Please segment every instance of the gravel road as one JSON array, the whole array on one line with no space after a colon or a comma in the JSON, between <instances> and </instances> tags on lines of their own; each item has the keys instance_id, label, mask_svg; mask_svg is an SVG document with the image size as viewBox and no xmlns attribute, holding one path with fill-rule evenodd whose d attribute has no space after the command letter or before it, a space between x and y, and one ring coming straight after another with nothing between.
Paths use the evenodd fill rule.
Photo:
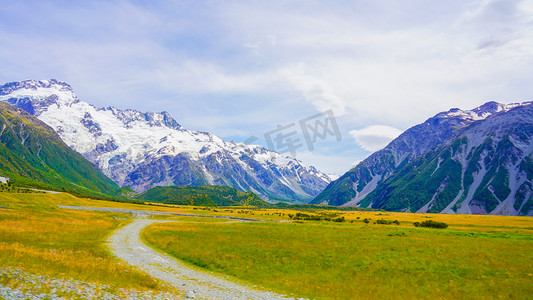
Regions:
<instances>
[{"instance_id":1,"label":"gravel road","mask_svg":"<svg viewBox=\"0 0 533 300\"><path fill-rule=\"evenodd\" d=\"M109 239L110 247L117 256L130 264L138 267L153 277L160 279L179 289L186 291L187 298L208 299L291 299L281 295L256 289L247 286L232 282L224 278L189 268L179 261L169 256L157 252L140 241L139 236L142 229L152 224L166 221L139 218L134 220L132 223L115 232Z\"/></svg>"},{"instance_id":2,"label":"gravel road","mask_svg":"<svg viewBox=\"0 0 533 300\"><path fill-rule=\"evenodd\" d=\"M168 255L157 252L140 241L140 233L145 227L155 223L170 222L145 218L151 215L172 215L194 217L205 217L218 218L242 221L266 221L266 220L220 216L213 216L186 214L158 212L142 210L111 208L66 206L58 206L67 209L77 209L107 211L132 214L136 217L133 222L113 233L108 240L110 248L116 256L130 264L136 266L153 277L160 279L172 286L185 292L186 298L205 299L295 299L289 297L238 283L232 281L228 278L193 269Z\"/></svg>"}]
</instances>

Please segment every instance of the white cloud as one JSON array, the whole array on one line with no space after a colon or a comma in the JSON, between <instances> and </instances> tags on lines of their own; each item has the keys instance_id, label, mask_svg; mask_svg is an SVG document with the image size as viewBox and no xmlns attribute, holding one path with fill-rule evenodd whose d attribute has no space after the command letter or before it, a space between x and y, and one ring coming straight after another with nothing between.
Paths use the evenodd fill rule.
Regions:
<instances>
[{"instance_id":1,"label":"white cloud","mask_svg":"<svg viewBox=\"0 0 533 300\"><path fill-rule=\"evenodd\" d=\"M298 65L290 66L280 70L281 77L287 80L291 84L293 88L301 92L304 99L311 103L320 112L329 110L331 109L338 118L346 114L346 110L344 102L334 91L334 89L325 81L308 73L304 65L299 63Z\"/></svg>"},{"instance_id":2,"label":"white cloud","mask_svg":"<svg viewBox=\"0 0 533 300\"><path fill-rule=\"evenodd\" d=\"M524 0L526 1L522 1L518 6L518 9L526 16L529 21L531 21L533 16L533 0Z\"/></svg>"},{"instance_id":3,"label":"white cloud","mask_svg":"<svg viewBox=\"0 0 533 300\"><path fill-rule=\"evenodd\" d=\"M332 108L340 128L365 128L354 132L358 143L367 150L379 148L391 135L369 132L370 124L386 124L399 128L407 128L451 107L472 108L490 100L509 102L532 100L533 88L533 0L455 0L443 2L419 1L290 1L160 1L149 3L125 0L116 2L88 2L81 5L77 2L7 1L0 12L0 79L5 82L30 78L39 79L56 78L71 83L81 98L98 106L110 105L155 111L168 110L182 123L193 129L209 130L232 139L231 132L244 136L258 135L277 123L284 124ZM347 154L337 169L367 155L350 138L342 141L343 147L361 152ZM339 151L332 151L323 155L339 156ZM330 164L322 163L326 171Z\"/></svg>"},{"instance_id":4,"label":"white cloud","mask_svg":"<svg viewBox=\"0 0 533 300\"><path fill-rule=\"evenodd\" d=\"M254 73L250 72L245 74L232 74L226 70L222 69L220 65L211 63L194 60L188 60L176 65L170 64L162 65L157 68L157 75L154 79L159 88L173 91L177 93L205 94L216 93L231 93L254 92L265 91L268 84L272 79L270 73Z\"/></svg>"},{"instance_id":5,"label":"white cloud","mask_svg":"<svg viewBox=\"0 0 533 300\"><path fill-rule=\"evenodd\" d=\"M351 136L355 139L357 144L366 150L374 152L383 148L390 142L397 137L403 132L396 128L384 125L374 125L358 130L353 130L349 132Z\"/></svg>"}]
</instances>

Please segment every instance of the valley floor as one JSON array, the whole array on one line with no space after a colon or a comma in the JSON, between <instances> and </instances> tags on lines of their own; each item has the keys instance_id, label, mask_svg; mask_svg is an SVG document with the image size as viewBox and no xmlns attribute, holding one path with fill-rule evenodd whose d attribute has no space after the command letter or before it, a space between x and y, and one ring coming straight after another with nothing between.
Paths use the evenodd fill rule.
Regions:
<instances>
[{"instance_id":1,"label":"valley floor","mask_svg":"<svg viewBox=\"0 0 533 300\"><path fill-rule=\"evenodd\" d=\"M0 299L55 299L59 297L79 299L177 299L185 297L200 299L277 299L285 296L318 299L388 298L393 299L476 299L509 298L524 299L533 295L533 253L533 217L519 217L423 214L413 214L370 211L293 210L246 208L218 208L148 205L82 199L66 194L18 194L0 193ZM414 227L412 223L430 219L450 225L445 230ZM290 219L298 212L317 217L311 221ZM275 292L267 292L256 287L260 286ZM91 209L73 209L72 205ZM277 222L251 222L268 220Z\"/></svg>"}]
</instances>

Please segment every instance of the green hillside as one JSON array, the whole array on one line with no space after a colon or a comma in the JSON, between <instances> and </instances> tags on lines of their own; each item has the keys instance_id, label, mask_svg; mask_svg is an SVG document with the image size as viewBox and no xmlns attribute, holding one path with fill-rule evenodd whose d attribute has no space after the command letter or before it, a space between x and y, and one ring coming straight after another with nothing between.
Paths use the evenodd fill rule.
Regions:
<instances>
[{"instance_id":1,"label":"green hillside","mask_svg":"<svg viewBox=\"0 0 533 300\"><path fill-rule=\"evenodd\" d=\"M167 204L184 205L211 206L268 206L268 203L260 199L258 196L251 192L244 193L234 188L225 186L169 186L165 187L156 187L149 190L137 197L137 199L153 202L158 202Z\"/></svg>"},{"instance_id":2,"label":"green hillside","mask_svg":"<svg viewBox=\"0 0 533 300\"><path fill-rule=\"evenodd\" d=\"M54 130L38 119L22 110L12 106L4 102L0 102L0 176L9 177L14 185L66 191L82 195L119 195L121 192L120 188L80 154L68 147L60 138Z\"/></svg>"}]
</instances>

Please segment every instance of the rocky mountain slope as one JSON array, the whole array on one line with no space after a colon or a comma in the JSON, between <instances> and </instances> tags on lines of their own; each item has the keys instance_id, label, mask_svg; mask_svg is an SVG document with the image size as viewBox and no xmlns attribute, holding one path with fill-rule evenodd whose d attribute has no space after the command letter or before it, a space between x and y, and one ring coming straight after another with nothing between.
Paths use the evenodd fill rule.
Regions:
<instances>
[{"instance_id":1,"label":"rocky mountain slope","mask_svg":"<svg viewBox=\"0 0 533 300\"><path fill-rule=\"evenodd\" d=\"M80 194L101 195L120 195L120 188L108 178L95 166L78 153L74 151L65 144L53 129L35 117L22 110L4 102L0 102L0 176L9 178L19 185L55 189L63 189Z\"/></svg>"},{"instance_id":2,"label":"rocky mountain slope","mask_svg":"<svg viewBox=\"0 0 533 300\"><path fill-rule=\"evenodd\" d=\"M533 215L533 107L532 102L506 105L493 102L489 102L477 108L467 111L456 109L440 113L424 122L407 130L383 149L373 154L330 185L311 202L336 205L369 207L395 211L478 214Z\"/></svg>"},{"instance_id":3,"label":"rocky mountain slope","mask_svg":"<svg viewBox=\"0 0 533 300\"><path fill-rule=\"evenodd\" d=\"M68 84L55 80L34 81L34 80L9 83L0 87L0 100L8 102L34 115L52 127L71 148L79 152L89 160L97 165L104 173L120 186L128 186L140 193L156 186L181 185L222 185L234 187L242 191L251 191L264 198L303 201L308 201L318 194L331 181L327 175L292 158L282 156L259 146L224 141L210 133L187 130L180 125L166 112L156 113L144 113L133 110L120 110L113 107L97 108L79 99Z\"/></svg>"}]
</instances>

